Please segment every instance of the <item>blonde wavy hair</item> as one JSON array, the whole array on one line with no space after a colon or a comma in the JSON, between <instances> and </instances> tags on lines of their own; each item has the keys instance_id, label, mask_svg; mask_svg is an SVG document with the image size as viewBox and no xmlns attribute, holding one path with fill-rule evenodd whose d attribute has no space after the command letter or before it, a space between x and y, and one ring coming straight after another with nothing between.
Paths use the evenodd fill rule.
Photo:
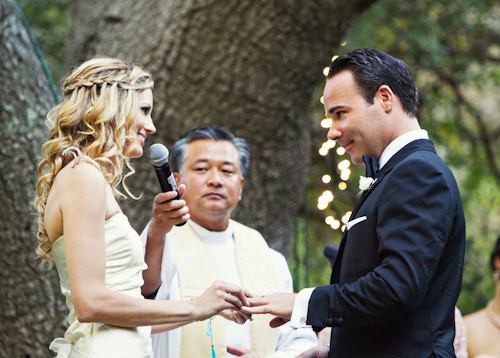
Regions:
<instances>
[{"instance_id":1,"label":"blonde wavy hair","mask_svg":"<svg viewBox=\"0 0 500 358\"><path fill-rule=\"evenodd\" d=\"M105 179L111 186L116 197L126 197L116 188L121 182L128 195L134 198L125 184L125 179L135 173L127 158L134 149L136 134L133 129L138 111L138 95L141 91L153 88L154 83L150 74L139 67L118 59L106 58L94 58L80 65L64 80L62 102L51 110L47 116L50 129L49 139L42 147L43 158L38 167L38 180L34 205L38 215L38 223L39 231L37 235L39 244L36 250L37 255L51 264L53 263L52 244L45 229L44 220L46 202L55 178L62 168L75 159L74 166L83 158L101 171ZM123 177L124 164L130 171Z\"/></svg>"}]
</instances>

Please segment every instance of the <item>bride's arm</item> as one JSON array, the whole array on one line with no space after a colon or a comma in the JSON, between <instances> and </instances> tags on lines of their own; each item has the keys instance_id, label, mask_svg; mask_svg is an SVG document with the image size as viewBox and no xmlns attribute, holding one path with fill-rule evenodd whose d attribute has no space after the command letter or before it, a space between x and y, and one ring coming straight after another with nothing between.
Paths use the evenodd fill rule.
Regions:
<instances>
[{"instance_id":1,"label":"bride's arm","mask_svg":"<svg viewBox=\"0 0 500 358\"><path fill-rule=\"evenodd\" d=\"M106 265L104 231L104 224L108 206L114 204L106 194L108 184L99 171L92 166L82 163L67 171L60 179L59 194L60 209L62 214L67 266L74 304L78 320L82 322L95 322L130 327L195 321L209 318L223 309L241 307L246 300L245 291L237 286L217 281L199 297L191 301L158 301L138 299L107 289L105 285L105 271ZM64 173L61 171L58 176Z\"/></svg>"},{"instance_id":2,"label":"bride's arm","mask_svg":"<svg viewBox=\"0 0 500 358\"><path fill-rule=\"evenodd\" d=\"M181 322L179 323L175 323L167 324L152 326L151 334L156 334L172 330L183 326L191 322Z\"/></svg>"}]
</instances>

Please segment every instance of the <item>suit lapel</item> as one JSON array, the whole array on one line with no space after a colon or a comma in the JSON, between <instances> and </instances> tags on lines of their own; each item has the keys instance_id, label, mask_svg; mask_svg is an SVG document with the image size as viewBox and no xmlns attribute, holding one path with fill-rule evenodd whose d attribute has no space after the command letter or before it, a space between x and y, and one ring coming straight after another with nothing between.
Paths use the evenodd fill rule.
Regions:
<instances>
[{"instance_id":1,"label":"suit lapel","mask_svg":"<svg viewBox=\"0 0 500 358\"><path fill-rule=\"evenodd\" d=\"M363 193L358 201L355 206L349 219L350 220L351 220L356 217L355 216L359 208L369 195L374 189L382 180L383 179L383 175L377 175L376 181L371 185L371 187L364 192Z\"/></svg>"},{"instance_id":2,"label":"suit lapel","mask_svg":"<svg viewBox=\"0 0 500 358\"><path fill-rule=\"evenodd\" d=\"M430 151L436 153L433 143L427 139L420 139L409 143L394 155L380 170L378 174L379 176L384 175L393 169L395 166L409 155L417 151Z\"/></svg>"},{"instance_id":3,"label":"suit lapel","mask_svg":"<svg viewBox=\"0 0 500 358\"><path fill-rule=\"evenodd\" d=\"M424 150L430 151L436 153L432 141L425 139L416 140L408 144L395 154L382 168L377 175L377 179L369 189L364 192L356 204L349 219L352 220L355 218L358 211L361 206L366 199L375 188L384 179L385 175L391 171L396 165L413 152ZM339 248L339 250L333 266L331 278L331 284L339 283L340 279L340 269L341 261L346 244L348 231L346 230L343 234Z\"/></svg>"}]
</instances>

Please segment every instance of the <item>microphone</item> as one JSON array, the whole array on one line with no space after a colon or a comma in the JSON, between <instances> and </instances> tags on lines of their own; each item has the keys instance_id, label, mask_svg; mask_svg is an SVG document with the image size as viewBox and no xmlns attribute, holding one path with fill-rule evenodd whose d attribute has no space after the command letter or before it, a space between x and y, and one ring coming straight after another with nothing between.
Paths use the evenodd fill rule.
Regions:
<instances>
[{"instance_id":1,"label":"microphone","mask_svg":"<svg viewBox=\"0 0 500 358\"><path fill-rule=\"evenodd\" d=\"M168 160L169 152L167 148L162 144L157 143L150 146L149 150L147 155L148 159L154 168L159 181L162 192L175 191L177 192L177 186L169 165ZM181 223L175 225L177 226L183 226L186 222ZM175 200L181 199L178 193Z\"/></svg>"}]
</instances>

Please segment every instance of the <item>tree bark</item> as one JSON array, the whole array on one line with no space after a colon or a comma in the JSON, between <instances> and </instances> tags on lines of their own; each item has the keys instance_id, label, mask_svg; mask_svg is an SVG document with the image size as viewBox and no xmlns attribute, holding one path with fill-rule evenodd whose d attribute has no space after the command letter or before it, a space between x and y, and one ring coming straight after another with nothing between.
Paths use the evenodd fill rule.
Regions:
<instances>
[{"instance_id":1,"label":"tree bark","mask_svg":"<svg viewBox=\"0 0 500 358\"><path fill-rule=\"evenodd\" d=\"M234 218L260 231L272 246L286 255L300 204L310 157L310 124L308 109L313 91L323 78L322 69L328 65L347 28L362 10L366 9L375 0L329 0L307 1L283 0L266 1L224 0L187 1L183 0L146 1L76 0L68 12L67 63L72 66L97 54L119 57L140 64L152 73L155 79L154 119L158 130L153 140L170 146L183 132L200 125L217 125L227 127L236 135L246 139L251 149L251 162L242 199L234 214ZM144 158L136 163L135 189L145 194L140 202L129 200L124 206L136 229L141 230L150 218L152 198L160 190L152 169Z\"/></svg>"},{"instance_id":2,"label":"tree bark","mask_svg":"<svg viewBox=\"0 0 500 358\"><path fill-rule=\"evenodd\" d=\"M2 129L0 133L0 197L0 257L0 357L44 357L48 355L48 346L55 334L63 334L63 322L67 313L63 302L56 271L40 268L35 252L37 227L33 201L37 178L37 165L41 157L41 146L47 135L45 128L45 118L48 110L55 105L55 99L49 82L28 35L21 21L20 16L11 0L0 0L0 77L2 81L0 88L0 121Z\"/></svg>"}]
</instances>

